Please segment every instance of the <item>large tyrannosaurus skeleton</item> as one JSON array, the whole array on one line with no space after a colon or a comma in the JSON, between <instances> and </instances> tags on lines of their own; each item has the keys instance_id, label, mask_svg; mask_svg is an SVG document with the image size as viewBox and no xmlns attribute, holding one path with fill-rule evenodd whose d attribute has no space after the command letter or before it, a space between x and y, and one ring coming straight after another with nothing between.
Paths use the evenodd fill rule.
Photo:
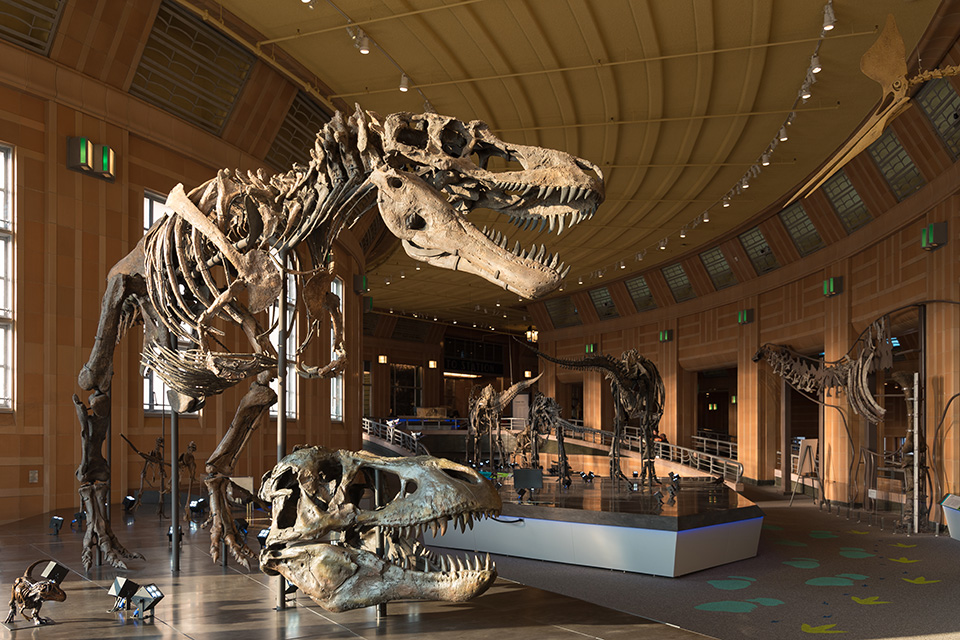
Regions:
<instances>
[{"instance_id":1,"label":"large tyrannosaurus skeleton","mask_svg":"<svg viewBox=\"0 0 960 640\"><path fill-rule=\"evenodd\" d=\"M467 461L478 466L481 460L481 445L483 436L496 432L494 443L497 451L499 464L504 464L505 454L501 431L501 419L503 412L512 402L515 397L538 381L541 376L516 383L502 392L497 392L490 383L484 387L476 386L472 389L469 401L468 442ZM491 459L495 452L491 451Z\"/></svg>"},{"instance_id":2,"label":"large tyrannosaurus skeleton","mask_svg":"<svg viewBox=\"0 0 960 640\"><path fill-rule=\"evenodd\" d=\"M643 479L655 484L656 480L653 466L654 452L653 437L663 413L665 391L663 381L656 366L634 348L623 353L620 360L606 354L569 360L554 357L537 351L540 358L567 368L602 372L610 382L614 403L614 435L609 454L611 479L627 479L620 468L621 448L627 421L637 417L642 436Z\"/></svg>"},{"instance_id":3,"label":"large tyrannosaurus skeleton","mask_svg":"<svg viewBox=\"0 0 960 640\"><path fill-rule=\"evenodd\" d=\"M324 366L310 366L299 361L306 344L297 349L297 371L304 377L330 377L342 371L346 364L338 302L328 286L335 270L328 260L336 235L374 207L410 257L439 267L476 274L520 296L535 298L556 289L568 268L544 248L510 250L502 231L480 231L465 219L477 207L491 209L528 228L535 224L559 231L592 216L603 197L602 174L594 164L563 152L502 142L480 121L465 122L435 114L396 113L384 118L358 108L349 118L338 114L318 133L309 164L278 175L222 170L213 179L188 192L179 184L166 199L173 214L158 221L131 252L110 270L94 347L78 378L80 387L91 392L87 406L74 396L82 431L82 459L77 475L88 524L82 560L88 568L98 545L109 563L124 568L123 558L135 557L114 538L104 507L109 495L109 468L101 450L110 422L110 393L114 347L126 328L144 322L143 366L154 370L172 389L171 404L179 411L197 410L207 398L254 376L229 428L206 464L206 483L211 494L211 555L218 560L221 540L244 566L253 553L238 539L227 498L240 490L229 479L242 448L264 411L277 400L268 383L276 376L277 356L261 318L277 299L286 272L294 274L310 327L307 340L320 333L317 324L329 315L336 335L332 347L339 357ZM229 352L216 338L226 326L238 326L250 346L241 353ZM172 335L192 345L186 350L169 350ZM489 158L498 158L499 172L486 169Z\"/></svg>"}]
</instances>

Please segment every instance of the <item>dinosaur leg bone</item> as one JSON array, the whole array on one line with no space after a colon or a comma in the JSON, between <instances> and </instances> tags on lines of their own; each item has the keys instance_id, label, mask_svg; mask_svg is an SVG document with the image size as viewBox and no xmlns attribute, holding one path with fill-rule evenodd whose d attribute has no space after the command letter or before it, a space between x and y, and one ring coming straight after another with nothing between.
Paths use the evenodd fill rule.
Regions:
<instances>
[{"instance_id":1,"label":"dinosaur leg bone","mask_svg":"<svg viewBox=\"0 0 960 640\"><path fill-rule=\"evenodd\" d=\"M211 534L211 556L216 563L221 557L220 545L221 541L243 567L249 568L249 560L255 555L241 539L234 524L231 509L231 496L243 498L244 491L230 480L238 456L255 428L262 413L277 401L277 394L264 382L256 381L242 399L230 427L206 464L207 477L205 481L210 495L210 514L204 526L210 525Z\"/></svg>"},{"instance_id":2,"label":"dinosaur leg bone","mask_svg":"<svg viewBox=\"0 0 960 640\"><path fill-rule=\"evenodd\" d=\"M81 427L81 463L76 474L80 484L79 491L88 524L83 543L82 560L85 568L89 569L93 563L95 549L99 547L108 563L116 567L126 569L124 558L143 558L140 554L130 552L123 547L113 534L105 509L109 496L109 486L110 472L108 464L102 454L102 447L110 422L110 395L94 391L89 398L90 410L74 394L73 399Z\"/></svg>"}]
</instances>

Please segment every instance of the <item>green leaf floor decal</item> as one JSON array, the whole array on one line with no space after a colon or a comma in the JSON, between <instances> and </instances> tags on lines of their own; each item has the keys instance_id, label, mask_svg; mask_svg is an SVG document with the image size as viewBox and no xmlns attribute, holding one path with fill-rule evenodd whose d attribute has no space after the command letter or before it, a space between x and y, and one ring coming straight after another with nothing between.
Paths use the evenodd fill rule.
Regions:
<instances>
[{"instance_id":1,"label":"green leaf floor decal","mask_svg":"<svg viewBox=\"0 0 960 640\"><path fill-rule=\"evenodd\" d=\"M841 547L840 555L847 558L856 559L874 557L874 554L868 553L863 548Z\"/></svg>"},{"instance_id":2,"label":"green leaf floor decal","mask_svg":"<svg viewBox=\"0 0 960 640\"><path fill-rule=\"evenodd\" d=\"M809 545L804 542L788 540L777 540L777 544L788 546L802 547L806 547Z\"/></svg>"},{"instance_id":3,"label":"green leaf floor decal","mask_svg":"<svg viewBox=\"0 0 960 640\"><path fill-rule=\"evenodd\" d=\"M740 576L727 576L731 579L725 580L711 580L707 583L718 589L725 590L737 590L749 587L757 579L753 578Z\"/></svg>"},{"instance_id":4,"label":"green leaf floor decal","mask_svg":"<svg viewBox=\"0 0 960 640\"><path fill-rule=\"evenodd\" d=\"M837 625L835 624L829 624L817 626L816 627L803 623L801 627L801 630L806 633L846 633L846 631L832 629Z\"/></svg>"},{"instance_id":5,"label":"green leaf floor decal","mask_svg":"<svg viewBox=\"0 0 960 640\"><path fill-rule=\"evenodd\" d=\"M748 613L757 609L759 605L768 606L775 606L785 604L783 601L771 598L756 598L745 601L722 601L706 603L694 606L694 608L703 611L734 613Z\"/></svg>"},{"instance_id":6,"label":"green leaf floor decal","mask_svg":"<svg viewBox=\"0 0 960 640\"><path fill-rule=\"evenodd\" d=\"M782 562L786 565L802 569L813 569L817 568L821 565L818 560L811 558L793 558L792 560Z\"/></svg>"},{"instance_id":7,"label":"green leaf floor decal","mask_svg":"<svg viewBox=\"0 0 960 640\"><path fill-rule=\"evenodd\" d=\"M837 535L830 531L818 530L814 530L808 535L812 538L821 539L837 538Z\"/></svg>"},{"instance_id":8,"label":"green leaf floor decal","mask_svg":"<svg viewBox=\"0 0 960 640\"><path fill-rule=\"evenodd\" d=\"M812 586L853 586L855 581L866 580L869 576L858 574L837 574L836 576L815 578L806 581L805 584Z\"/></svg>"}]
</instances>

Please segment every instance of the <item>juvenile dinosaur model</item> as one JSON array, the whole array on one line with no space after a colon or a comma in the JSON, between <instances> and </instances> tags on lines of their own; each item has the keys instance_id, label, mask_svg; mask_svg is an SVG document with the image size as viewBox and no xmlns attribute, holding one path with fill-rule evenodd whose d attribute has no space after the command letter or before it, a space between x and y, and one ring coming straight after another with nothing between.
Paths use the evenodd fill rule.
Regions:
<instances>
[{"instance_id":1,"label":"juvenile dinosaur model","mask_svg":"<svg viewBox=\"0 0 960 640\"><path fill-rule=\"evenodd\" d=\"M337 612L404 598L465 601L485 591L498 575L489 558L454 558L430 554L417 539L427 530L444 535L450 522L462 531L473 526L473 520L499 515L502 501L491 483L469 467L429 456L386 458L365 452L333 451L318 447L301 447L286 457L264 476L259 497L272 503L272 523L260 554L260 568L269 575L281 574L324 608ZM373 489L375 472L381 476L385 487L396 492L394 499L379 507L363 500ZM385 536L382 554L376 553L378 528Z\"/></svg>"},{"instance_id":2,"label":"juvenile dinosaur model","mask_svg":"<svg viewBox=\"0 0 960 640\"><path fill-rule=\"evenodd\" d=\"M563 426L561 422L561 408L555 399L538 392L530 406L529 413L529 425L531 432L531 466L536 468L540 467L538 446L539 434L548 435L555 430L558 454L557 467L558 480L563 487L568 488L571 483L571 471L565 448Z\"/></svg>"},{"instance_id":3,"label":"juvenile dinosaur model","mask_svg":"<svg viewBox=\"0 0 960 640\"><path fill-rule=\"evenodd\" d=\"M12 587L9 613L4 622L8 624L14 622L17 611L27 620L33 620L35 625L51 624L51 619L40 616L40 611L44 602L49 601L63 602L66 598L66 594L60 586L53 580L46 579L36 580L32 577L32 572L39 564L50 561L46 559L42 559L33 563L25 570L24 574L16 579ZM28 616L27 611L32 611Z\"/></svg>"},{"instance_id":4,"label":"juvenile dinosaur model","mask_svg":"<svg viewBox=\"0 0 960 640\"><path fill-rule=\"evenodd\" d=\"M536 351L540 358L567 368L602 372L610 382L614 403L614 435L609 454L610 460L610 478L627 480L620 463L622 441L624 437L624 429L628 420L638 418L640 423L643 467L643 480L652 484L657 482L653 465L654 455L653 433L657 430L663 409L665 391L662 379L656 366L634 349L623 352L620 359L606 354L568 360L558 358Z\"/></svg>"},{"instance_id":5,"label":"juvenile dinosaur model","mask_svg":"<svg viewBox=\"0 0 960 640\"><path fill-rule=\"evenodd\" d=\"M307 340L318 334L317 325L328 314L335 333L331 349L338 356L325 365L306 365L297 356L297 372L304 377L330 377L342 372L346 363L338 298L329 290L335 267L328 260L335 237L367 211L378 208L388 230L398 238L409 257L443 268L472 273L521 296L534 299L556 289L568 268L543 247L509 249L502 230L479 230L465 218L476 207L494 210L527 229L535 224L559 232L592 216L603 197L603 178L597 166L563 152L502 142L480 121L465 122L435 114L398 113L385 117L358 109L349 117L338 114L318 133L309 164L275 175L220 171L216 177L188 192L178 184L166 200L173 213L157 222L132 251L109 271L94 348L77 378L80 387L91 392L86 406L74 395L82 435L79 491L89 520L81 560L89 568L98 545L108 563L125 568L124 558L136 557L114 537L103 505L108 501L110 473L101 449L110 422L110 393L115 345L126 329L141 321L145 330L142 365L155 371L169 386L171 406L178 411L195 411L207 398L250 378L254 378L221 442L206 463L211 515L211 554L217 562L221 540L244 567L253 555L236 533L227 497L240 491L230 480L236 460L262 413L277 400L268 383L276 376L277 356L260 317L277 300L285 274L296 275L300 301L311 325ZM250 344L244 353L228 352L216 338L226 325L237 325ZM172 335L193 345L188 349L169 350Z\"/></svg>"}]
</instances>

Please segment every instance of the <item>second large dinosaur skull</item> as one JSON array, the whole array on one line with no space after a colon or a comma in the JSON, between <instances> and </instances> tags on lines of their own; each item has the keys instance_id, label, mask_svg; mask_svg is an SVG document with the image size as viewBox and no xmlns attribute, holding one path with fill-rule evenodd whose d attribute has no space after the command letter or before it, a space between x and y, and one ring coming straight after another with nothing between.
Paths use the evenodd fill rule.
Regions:
<instances>
[{"instance_id":1,"label":"second large dinosaur skull","mask_svg":"<svg viewBox=\"0 0 960 640\"><path fill-rule=\"evenodd\" d=\"M465 601L485 591L497 576L488 558L463 560L437 556L423 548L417 539L425 529L443 533L451 521L458 528L472 527L473 519L500 513L501 500L491 483L468 467L435 457L385 458L364 452L332 451L317 446L295 450L264 476L259 496L272 503L273 521L260 555L260 567L266 574L281 574L328 611L343 611L399 599ZM387 486L398 492L380 509L371 504L374 473L379 472ZM376 553L377 526L384 531L385 544L381 556Z\"/></svg>"}]
</instances>

